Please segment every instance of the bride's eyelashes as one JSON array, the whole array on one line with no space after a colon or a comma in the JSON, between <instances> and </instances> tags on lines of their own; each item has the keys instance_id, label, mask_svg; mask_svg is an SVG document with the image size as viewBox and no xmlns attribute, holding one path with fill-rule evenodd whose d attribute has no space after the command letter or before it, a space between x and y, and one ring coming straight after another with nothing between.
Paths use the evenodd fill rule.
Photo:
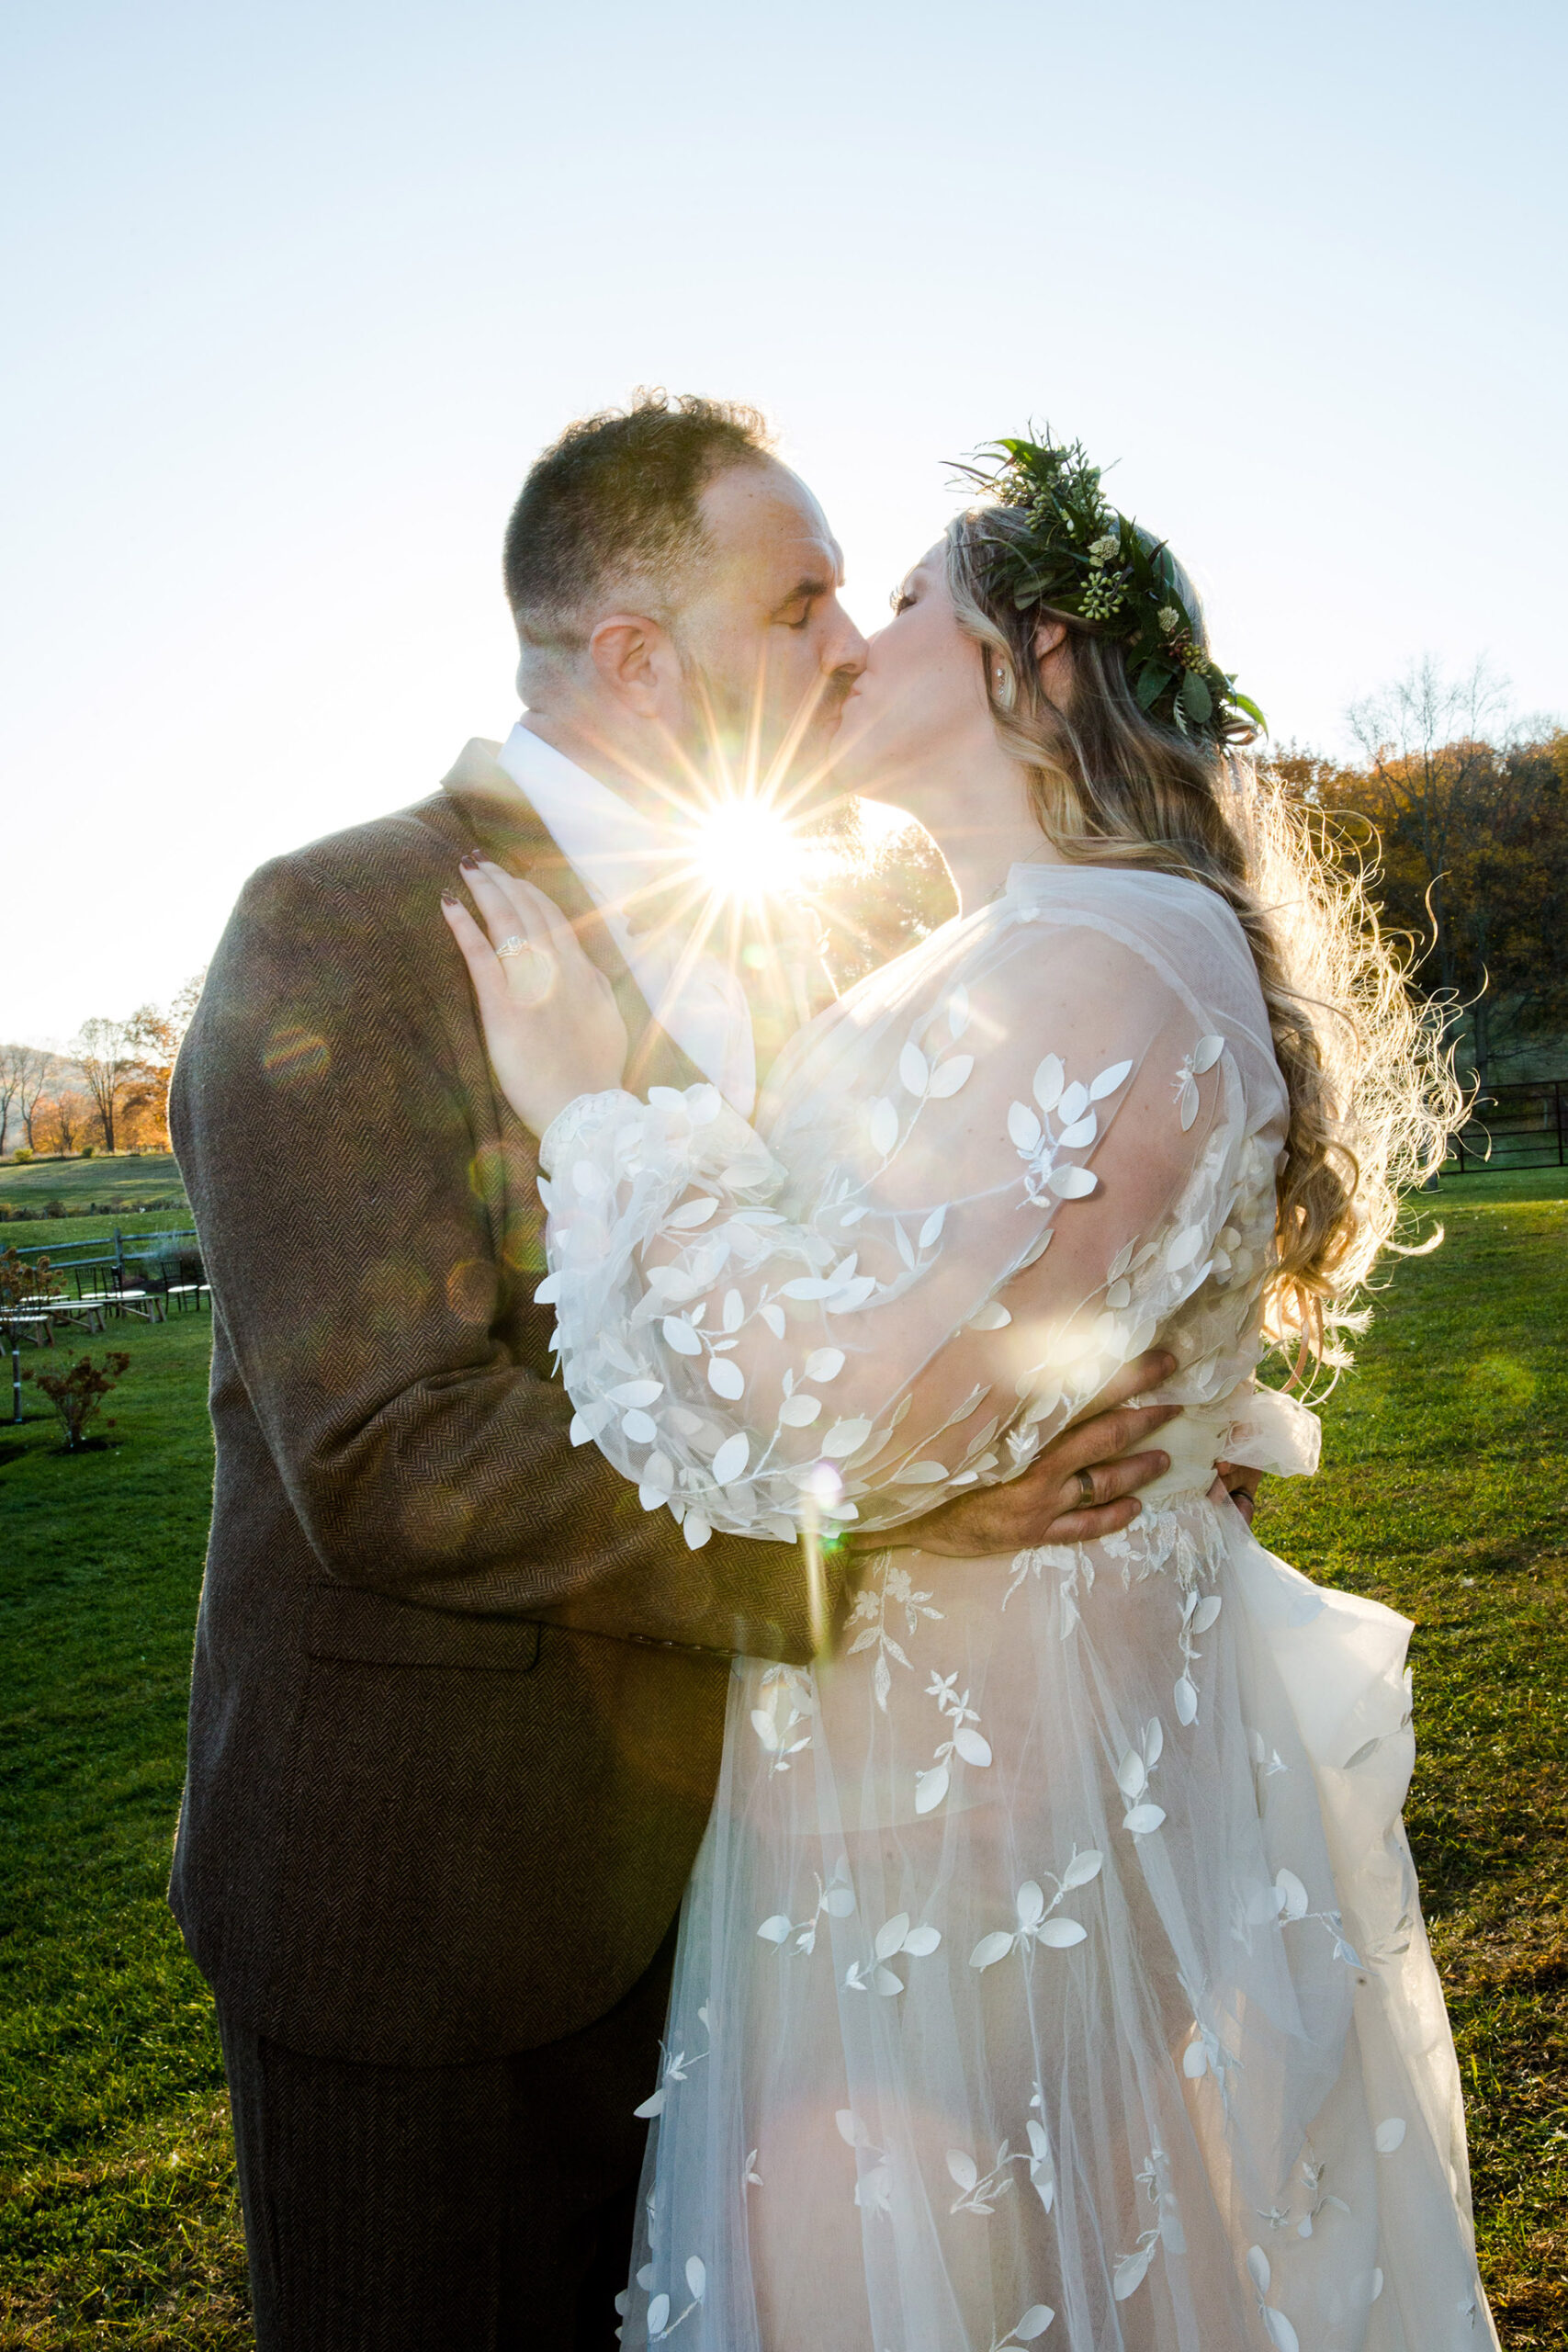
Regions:
<instances>
[{"instance_id":1,"label":"bride's eyelashes","mask_svg":"<svg viewBox=\"0 0 1568 2352\"><path fill-rule=\"evenodd\" d=\"M906 587L900 587L893 592L890 599L891 608L895 618L914 605L918 600L915 594Z\"/></svg>"}]
</instances>

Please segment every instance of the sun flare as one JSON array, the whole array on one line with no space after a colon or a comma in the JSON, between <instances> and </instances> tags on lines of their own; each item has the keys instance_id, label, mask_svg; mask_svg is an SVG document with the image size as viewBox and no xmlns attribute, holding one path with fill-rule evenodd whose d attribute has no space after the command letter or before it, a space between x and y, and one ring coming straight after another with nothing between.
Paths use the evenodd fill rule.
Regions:
<instances>
[{"instance_id":1,"label":"sun flare","mask_svg":"<svg viewBox=\"0 0 1568 2352\"><path fill-rule=\"evenodd\" d=\"M798 887L803 875L804 853L792 825L772 807L758 799L732 799L717 805L697 826L694 855L698 873L711 893L728 899L751 900L790 893Z\"/></svg>"}]
</instances>

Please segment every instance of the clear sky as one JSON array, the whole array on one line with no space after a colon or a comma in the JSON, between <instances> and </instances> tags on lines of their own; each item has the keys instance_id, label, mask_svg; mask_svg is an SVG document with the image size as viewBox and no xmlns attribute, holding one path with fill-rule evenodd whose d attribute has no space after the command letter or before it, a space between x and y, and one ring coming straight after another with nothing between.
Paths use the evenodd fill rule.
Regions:
<instances>
[{"instance_id":1,"label":"clear sky","mask_svg":"<svg viewBox=\"0 0 1568 2352\"><path fill-rule=\"evenodd\" d=\"M84 1016L166 998L208 956L243 875L268 854L423 795L469 734L503 734L515 714L498 550L506 510L530 459L568 418L649 382L752 400L769 410L845 543L852 609L865 626L953 505L943 461L1034 417L1110 463L1115 499L1168 535L1205 589L1217 653L1284 734L1342 749L1342 707L1428 648L1456 664L1489 652L1524 709L1568 710L1560 616L1568 484L1563 435L1567 16L1560 0L1188 2L793 0L785 6L487 0L8 0L0 15L4 504L0 1037L67 1038Z\"/></svg>"}]
</instances>

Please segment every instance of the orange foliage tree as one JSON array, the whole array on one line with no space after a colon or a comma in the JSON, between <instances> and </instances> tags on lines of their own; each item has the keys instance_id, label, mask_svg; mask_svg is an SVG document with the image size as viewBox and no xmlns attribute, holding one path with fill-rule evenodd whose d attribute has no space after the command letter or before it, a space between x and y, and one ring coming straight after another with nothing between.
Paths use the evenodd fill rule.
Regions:
<instances>
[{"instance_id":1,"label":"orange foliage tree","mask_svg":"<svg viewBox=\"0 0 1568 2352\"><path fill-rule=\"evenodd\" d=\"M147 1002L119 1021L99 1017L85 1023L73 1049L105 1148L112 1151L130 1138L167 1148L167 1110L169 1089L177 1051L198 999L204 975L197 975L184 985L166 1011Z\"/></svg>"},{"instance_id":2,"label":"orange foliage tree","mask_svg":"<svg viewBox=\"0 0 1568 2352\"><path fill-rule=\"evenodd\" d=\"M1428 661L1349 714L1365 762L1344 765L1292 745L1274 753L1267 763L1301 801L1334 819L1348 854L1361 851L1378 868L1374 892L1386 923L1410 939L1410 978L1424 994L1442 1003L1483 1086L1506 1075L1507 1066L1544 1038L1568 1030L1568 734L1545 723L1514 729L1502 724L1501 691L1480 667L1463 679L1449 680Z\"/></svg>"}]
</instances>

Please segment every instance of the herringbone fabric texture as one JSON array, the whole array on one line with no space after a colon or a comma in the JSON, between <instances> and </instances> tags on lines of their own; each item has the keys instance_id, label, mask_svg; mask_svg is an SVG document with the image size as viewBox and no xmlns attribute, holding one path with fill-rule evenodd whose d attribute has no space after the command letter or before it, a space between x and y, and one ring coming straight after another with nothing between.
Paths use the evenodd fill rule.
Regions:
<instances>
[{"instance_id":1,"label":"herringbone fabric texture","mask_svg":"<svg viewBox=\"0 0 1568 2352\"><path fill-rule=\"evenodd\" d=\"M643 2087L656 2075L675 1937L671 1930L650 1967L610 2013L580 2033L524 2054L444 2066L381 2066L290 2052L219 2013L245 2219L253 2320L259 2352L615 2352L617 2296L626 2284L645 2126L632 2113Z\"/></svg>"},{"instance_id":2,"label":"herringbone fabric texture","mask_svg":"<svg viewBox=\"0 0 1568 2352\"><path fill-rule=\"evenodd\" d=\"M732 1539L691 1554L667 1513L649 1514L592 1446L570 1447L569 1401L549 1370L550 1312L531 1300L544 1267L534 1144L493 1089L461 962L438 908L470 845L550 889L617 986L635 1041L630 1084L690 1082L695 1073L651 1021L576 877L524 800L453 791L276 861L248 883L221 942L175 1072L171 1123L213 1288L214 1519L195 1648L188 1772L170 1897L192 1951L232 2018L297 2051L417 2065L494 2056L559 2039L605 2013L647 1968L680 1902L716 1779L730 1655L809 1656L804 1564L793 1548Z\"/></svg>"}]
</instances>

